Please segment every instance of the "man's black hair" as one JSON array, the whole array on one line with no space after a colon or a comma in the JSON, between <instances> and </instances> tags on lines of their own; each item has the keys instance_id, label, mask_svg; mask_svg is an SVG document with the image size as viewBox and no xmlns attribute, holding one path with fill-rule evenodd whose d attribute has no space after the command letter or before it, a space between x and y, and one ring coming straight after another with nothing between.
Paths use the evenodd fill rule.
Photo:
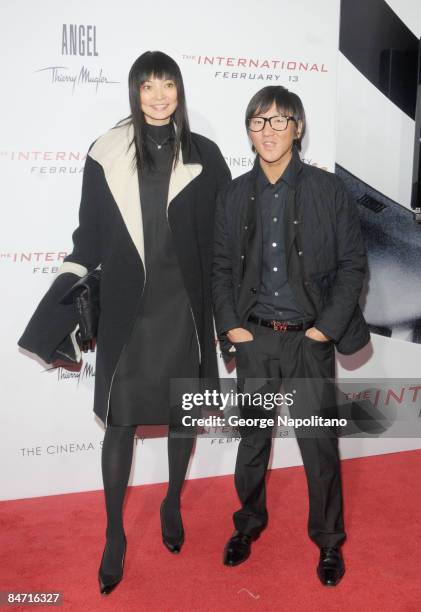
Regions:
<instances>
[{"instance_id":1,"label":"man's black hair","mask_svg":"<svg viewBox=\"0 0 421 612\"><path fill-rule=\"evenodd\" d=\"M298 128L298 122L301 122L301 128L299 137L295 139L294 143L299 152L301 149L301 142L304 136L306 127L306 120L304 108L300 97L283 86L267 86L258 91L251 99L246 109L245 122L248 131L249 121L253 116L257 116L261 113L264 113L275 103L280 115L293 116Z\"/></svg>"}]
</instances>

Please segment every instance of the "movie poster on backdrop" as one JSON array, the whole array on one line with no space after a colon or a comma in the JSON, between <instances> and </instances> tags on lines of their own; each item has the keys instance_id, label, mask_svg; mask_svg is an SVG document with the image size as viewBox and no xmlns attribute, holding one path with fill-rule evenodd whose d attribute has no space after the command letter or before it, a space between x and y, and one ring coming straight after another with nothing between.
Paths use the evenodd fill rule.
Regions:
<instances>
[{"instance_id":1,"label":"movie poster on backdrop","mask_svg":"<svg viewBox=\"0 0 421 612\"><path fill-rule=\"evenodd\" d=\"M1 78L4 92L1 131L0 167L6 212L1 229L1 274L8 296L1 323L3 378L2 440L1 461L10 467L3 477L1 496L7 499L101 488L100 454L103 429L92 413L95 354L86 354L80 373L53 368L17 349L17 341L35 307L51 283L65 256L72 248L71 235L77 224L82 175L87 149L96 139L128 114L127 73L135 58L147 49L161 49L178 61L185 81L191 128L217 142L235 177L249 170L254 160L244 128L244 114L249 98L263 86L281 84L299 93L306 107L309 127L303 150L304 161L333 171L335 159L336 70L339 26L339 0L323 0L316 5L311 0L254 2L228 3L218 0L207 6L190 0L176 4L167 1L159 6L165 17L155 29L157 15L154 5L123 0L116 5L95 0L46 0L40 4L22 0L4 1L0 43L4 64ZM131 484L163 481L167 478L166 441L163 432L149 432L139 429L136 454L142 455L142 470L132 469ZM189 477L209 476L233 472L237 444L235 437L213 443L210 438L199 439ZM273 466L301 463L293 442L282 446L282 457L275 452ZM221 361L221 374L228 375Z\"/></svg>"}]
</instances>

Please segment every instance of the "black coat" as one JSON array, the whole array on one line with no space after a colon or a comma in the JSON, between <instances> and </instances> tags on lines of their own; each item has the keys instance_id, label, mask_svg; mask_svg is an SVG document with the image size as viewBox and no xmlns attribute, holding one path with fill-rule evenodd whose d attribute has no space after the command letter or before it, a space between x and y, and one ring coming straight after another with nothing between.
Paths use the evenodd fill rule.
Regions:
<instances>
[{"instance_id":1,"label":"black coat","mask_svg":"<svg viewBox=\"0 0 421 612\"><path fill-rule=\"evenodd\" d=\"M111 130L97 140L89 151L85 165L78 227L73 234L74 250L66 258L54 282L36 310L19 342L21 347L35 353L49 364L58 345L75 328L76 319L73 307L60 304L60 299L77 278L100 265L102 269L100 292L100 318L97 342L94 411L103 421L107 422L111 384L120 354L128 341L140 306L145 282L144 243L137 171L133 168L133 127L127 123ZM217 192L230 181L230 172L216 144L201 135L192 134L192 147L183 149L181 158L171 174L168 198L168 219L172 232L174 245L195 321L201 351L200 377L217 378L217 366L211 300L211 276L214 214ZM177 325L177 312L173 323Z\"/></svg>"},{"instance_id":2,"label":"black coat","mask_svg":"<svg viewBox=\"0 0 421 612\"><path fill-rule=\"evenodd\" d=\"M358 304L366 271L366 257L356 205L349 196L341 180L333 174L303 163L294 149L292 163L295 184L289 195L284 218L284 236L288 281L298 303L305 314L315 320L314 326L334 340L339 353L350 354L362 348L369 340L369 332ZM262 235L261 219L256 184L256 179L259 161L257 157L253 170L233 180L220 196L216 214L214 258L212 287L216 326L224 357L229 358L231 345L224 333L235 327L243 326L256 302L261 279Z\"/></svg>"}]
</instances>

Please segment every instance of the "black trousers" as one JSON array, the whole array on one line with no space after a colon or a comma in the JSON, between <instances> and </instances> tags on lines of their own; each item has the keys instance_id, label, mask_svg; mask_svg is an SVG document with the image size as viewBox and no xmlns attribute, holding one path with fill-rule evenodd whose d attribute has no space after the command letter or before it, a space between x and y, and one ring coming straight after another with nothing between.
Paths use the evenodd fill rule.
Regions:
<instances>
[{"instance_id":1,"label":"black trousers","mask_svg":"<svg viewBox=\"0 0 421 612\"><path fill-rule=\"evenodd\" d=\"M249 392L258 390L260 394L278 391L282 380L284 393L295 391L294 402L288 409L292 418L308 418L312 416L334 416L336 403L333 384L327 382L335 376L334 348L332 342L319 342L306 337L304 331L290 332L280 332L248 322L247 327L254 336L254 340L236 344L237 376L239 391ZM295 429L307 479L309 498L308 532L311 539L320 547L341 545L346 536L344 530L342 491L337 437L332 430L317 427L300 433ZM265 478L271 450L272 434L270 430L253 427L244 427L239 429L241 436L235 470L235 485L242 506L233 516L235 529L255 537L267 526L267 518ZM242 416L274 417L274 415L255 407L243 405Z\"/></svg>"}]
</instances>

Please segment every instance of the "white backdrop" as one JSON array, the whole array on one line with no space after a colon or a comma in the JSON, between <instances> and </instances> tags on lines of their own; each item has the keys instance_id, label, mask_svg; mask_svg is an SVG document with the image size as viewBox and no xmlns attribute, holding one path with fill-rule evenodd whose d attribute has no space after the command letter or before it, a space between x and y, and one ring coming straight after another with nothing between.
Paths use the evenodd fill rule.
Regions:
<instances>
[{"instance_id":1,"label":"white backdrop","mask_svg":"<svg viewBox=\"0 0 421 612\"><path fill-rule=\"evenodd\" d=\"M338 53L338 87L336 161L352 175L371 187L387 198L406 208L410 208L412 181L412 164L415 130L414 121L389 99L358 70L343 54ZM366 304L366 313L376 307L379 316L396 321L392 326L390 338L373 334L371 345L355 356L339 357L338 374L345 379L360 376L366 378L395 379L397 385L400 378L420 379L421 345L411 341L408 311L421 317L421 288L419 272L421 263L421 226L414 223L412 234L403 248L416 247L409 252L415 253L412 269L408 269L405 258L398 255L383 259L377 267L369 266L369 291ZM342 440L342 456L354 456L421 448L421 439L378 439ZM388 4L418 39L421 35L421 4L415 0L386 0ZM388 241L388 247L393 247L395 240L393 228L385 224L382 228L383 239ZM377 36L373 30L373 40Z\"/></svg>"},{"instance_id":2,"label":"white backdrop","mask_svg":"<svg viewBox=\"0 0 421 612\"><path fill-rule=\"evenodd\" d=\"M215 0L210 7L191 0L160 2L160 19L154 6L127 0L114 5L96 0L45 0L38 4L28 0L7 0L2 2L3 18L0 27L0 50L3 57L0 168L4 197L0 255L4 312L1 318L2 394L0 462L3 466L1 496L8 499L101 488L100 451L103 429L92 413L94 355L86 357L80 377L61 370L46 370L45 364L17 349L16 343L34 309L51 282L64 255L71 250L71 233L76 226L84 156L91 142L129 113L126 76L134 59L148 48L164 50L179 63L184 77L192 129L217 141L235 176L248 170L253 157L244 130L244 111L250 97L263 86L278 83L291 88L302 97L307 113L309 128L303 151L304 160L333 170L335 159L335 127L339 17L339 0L294 0L269 0L260 4L245 0L240 5ZM144 439L139 428L131 484L158 482L167 479L166 444L162 431ZM233 472L237 444L233 439L199 439L189 474L192 478ZM347 441L342 445L344 457L409 447L410 441ZM294 440L276 441L271 467L299 464L301 460ZM63 30L69 39L71 26L84 26L92 40L74 56L63 45ZM407 345L409 350L420 350L419 346Z\"/></svg>"}]
</instances>

